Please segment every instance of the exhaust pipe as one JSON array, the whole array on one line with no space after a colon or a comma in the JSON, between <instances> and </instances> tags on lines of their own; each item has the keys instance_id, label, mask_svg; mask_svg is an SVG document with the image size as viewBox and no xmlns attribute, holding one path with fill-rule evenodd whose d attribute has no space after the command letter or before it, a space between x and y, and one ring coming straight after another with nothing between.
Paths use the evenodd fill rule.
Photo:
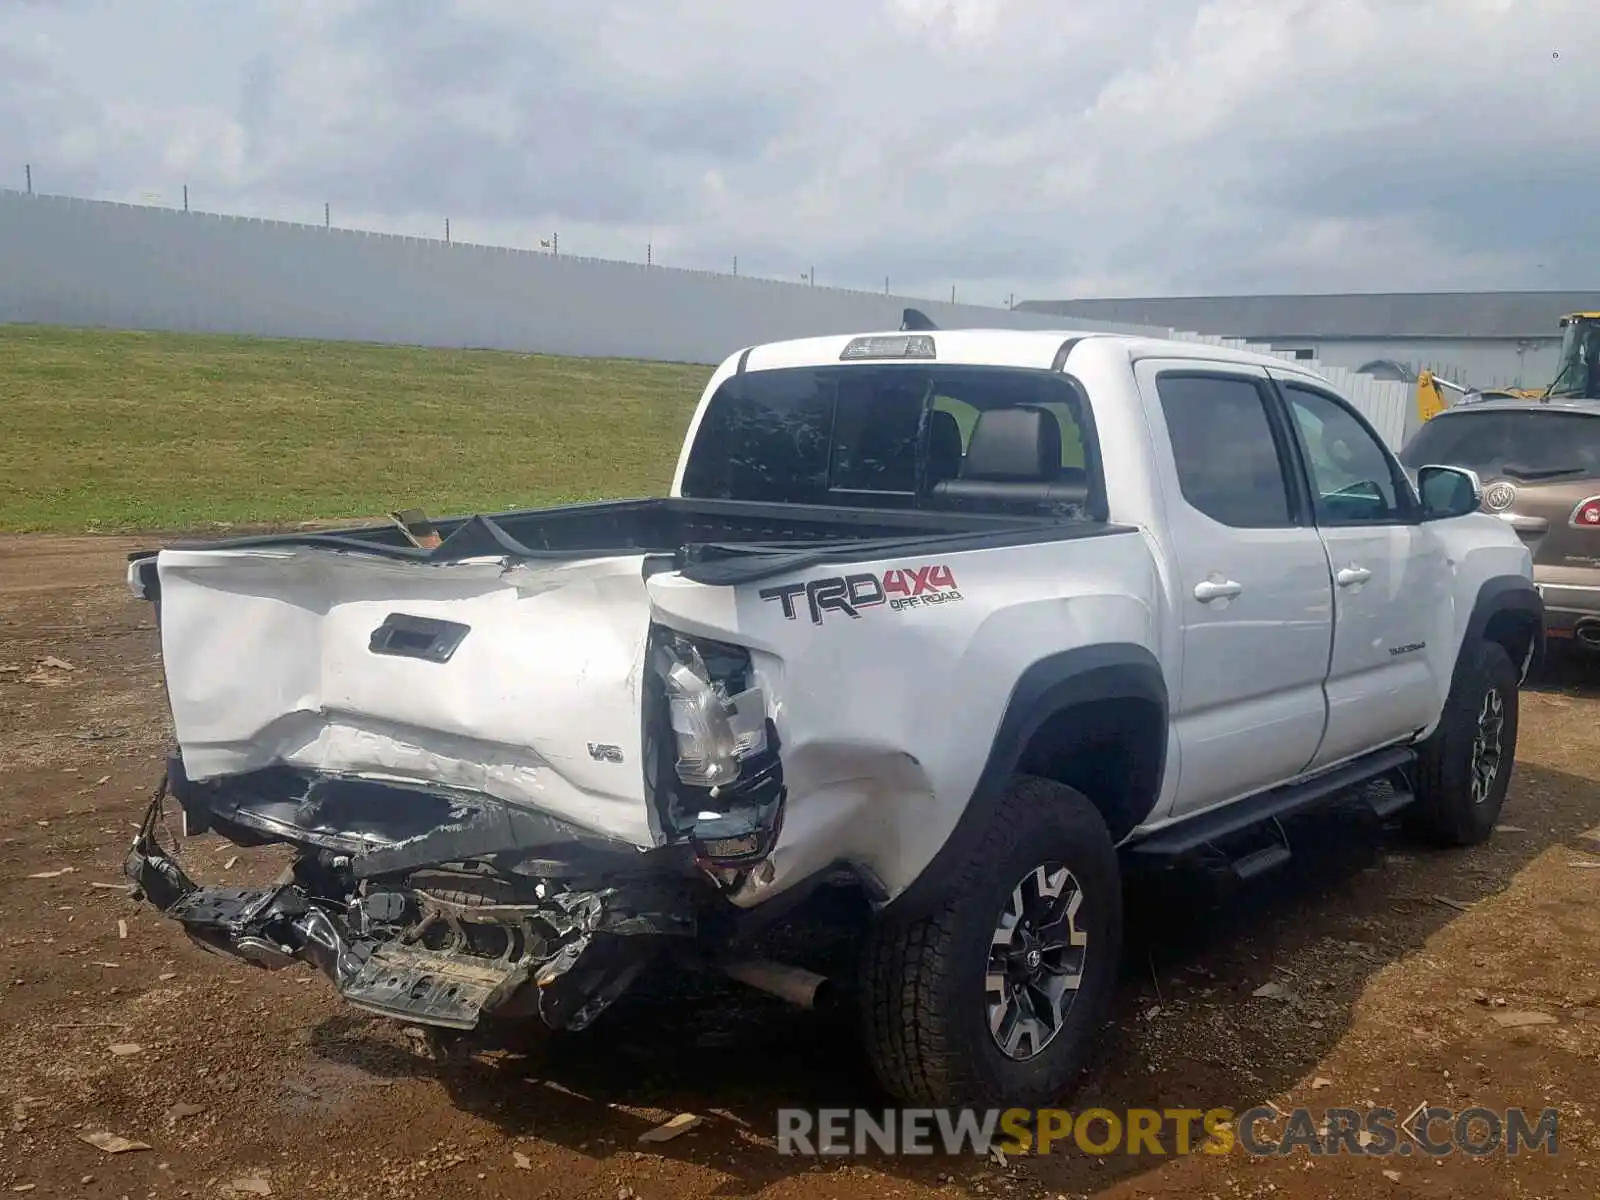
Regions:
<instances>
[{"instance_id":1,"label":"exhaust pipe","mask_svg":"<svg viewBox=\"0 0 1600 1200\"><path fill-rule=\"evenodd\" d=\"M790 965L764 960L748 960L722 964L720 969L732 979L782 999L803 1009L814 1010L825 1008L831 1000L833 989L831 982L824 976Z\"/></svg>"},{"instance_id":2,"label":"exhaust pipe","mask_svg":"<svg viewBox=\"0 0 1600 1200\"><path fill-rule=\"evenodd\" d=\"M1600 619L1588 618L1578 623L1575 630L1575 638L1585 645L1594 648L1600 648Z\"/></svg>"}]
</instances>

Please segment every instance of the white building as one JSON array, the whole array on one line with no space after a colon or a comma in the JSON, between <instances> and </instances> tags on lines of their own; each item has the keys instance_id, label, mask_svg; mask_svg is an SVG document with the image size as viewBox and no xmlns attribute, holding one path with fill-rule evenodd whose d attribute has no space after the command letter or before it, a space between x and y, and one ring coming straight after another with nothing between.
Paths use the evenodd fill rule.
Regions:
<instances>
[{"instance_id":1,"label":"white building","mask_svg":"<svg viewBox=\"0 0 1600 1200\"><path fill-rule=\"evenodd\" d=\"M1559 318L1575 311L1600 311L1600 292L1484 292L1480 293L1398 293L1095 299L1022 302L1019 310L1085 319L1155 325L1247 340L1330 365L1394 378L1378 364L1399 363L1413 377L1423 367L1463 385L1540 387L1555 374L1560 340Z\"/></svg>"}]
</instances>

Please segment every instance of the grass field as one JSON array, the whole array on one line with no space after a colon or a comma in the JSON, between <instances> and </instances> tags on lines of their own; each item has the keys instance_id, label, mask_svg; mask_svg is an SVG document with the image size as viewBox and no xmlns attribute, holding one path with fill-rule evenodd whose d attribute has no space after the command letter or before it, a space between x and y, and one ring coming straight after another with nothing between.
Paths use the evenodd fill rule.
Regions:
<instances>
[{"instance_id":1,"label":"grass field","mask_svg":"<svg viewBox=\"0 0 1600 1200\"><path fill-rule=\"evenodd\" d=\"M711 369L664 364L332 343L0 326L0 532L162 531L370 516L413 505L439 516L596 498L662 494L669 485L682 434Z\"/></svg>"}]
</instances>

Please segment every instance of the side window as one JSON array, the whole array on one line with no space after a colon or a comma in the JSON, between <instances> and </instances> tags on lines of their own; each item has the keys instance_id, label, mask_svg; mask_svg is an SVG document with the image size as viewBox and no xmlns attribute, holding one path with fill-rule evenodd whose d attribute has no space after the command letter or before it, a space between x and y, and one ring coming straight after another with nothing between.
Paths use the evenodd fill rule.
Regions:
<instances>
[{"instance_id":1,"label":"side window","mask_svg":"<svg viewBox=\"0 0 1600 1200\"><path fill-rule=\"evenodd\" d=\"M1323 393L1299 385L1285 384L1282 389L1305 446L1319 524L1340 525L1405 522L1410 509L1399 489L1392 463L1382 446L1345 405Z\"/></svg>"},{"instance_id":2,"label":"side window","mask_svg":"<svg viewBox=\"0 0 1600 1200\"><path fill-rule=\"evenodd\" d=\"M1157 390L1172 445L1181 492L1188 504L1220 523L1237 528L1275 528L1293 525L1288 487L1279 448L1266 412L1265 383L1246 378L1165 373L1157 376Z\"/></svg>"}]
</instances>

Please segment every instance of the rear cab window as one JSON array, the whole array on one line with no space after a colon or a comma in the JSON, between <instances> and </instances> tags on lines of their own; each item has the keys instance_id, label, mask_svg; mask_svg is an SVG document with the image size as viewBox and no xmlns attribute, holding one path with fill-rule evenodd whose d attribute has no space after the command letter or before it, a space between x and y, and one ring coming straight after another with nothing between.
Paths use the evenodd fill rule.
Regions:
<instances>
[{"instance_id":1,"label":"rear cab window","mask_svg":"<svg viewBox=\"0 0 1600 1200\"><path fill-rule=\"evenodd\" d=\"M1088 402L1077 382L1060 372L1020 368L923 363L871 363L753 371L727 379L711 397L690 449L680 491L685 497L793 504L1032 513L1105 520L1104 492Z\"/></svg>"}]
</instances>

